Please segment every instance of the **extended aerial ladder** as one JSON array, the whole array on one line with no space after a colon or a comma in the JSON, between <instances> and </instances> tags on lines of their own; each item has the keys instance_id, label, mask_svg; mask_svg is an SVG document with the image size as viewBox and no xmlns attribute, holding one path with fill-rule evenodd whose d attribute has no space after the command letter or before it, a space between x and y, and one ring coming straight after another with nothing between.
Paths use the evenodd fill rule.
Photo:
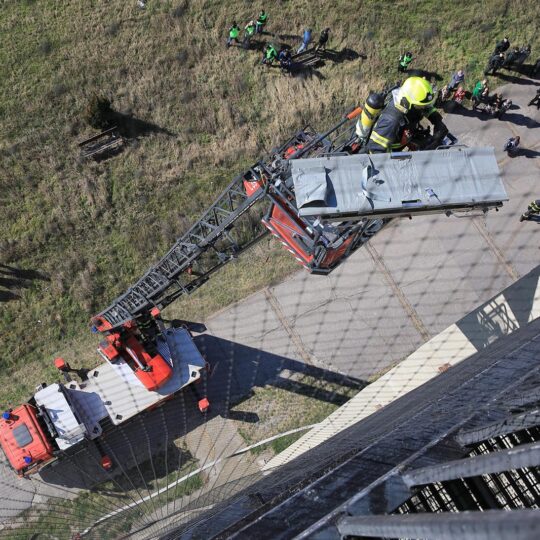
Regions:
<instances>
[{"instance_id":1,"label":"extended aerial ladder","mask_svg":"<svg viewBox=\"0 0 540 540\"><path fill-rule=\"evenodd\" d=\"M462 147L420 153L431 157L422 161L424 168L429 164L429 174L423 174L411 152L374 156L370 165L365 155L351 167L343 163L360 150L353 124L362 109L358 108L347 114L333 127L321 134L307 126L232 181L205 213L141 279L92 320L95 330L108 333L129 322L143 320L152 308L162 309L179 297L193 292L206 282L212 274L258 242L270 231L311 274L328 274L395 217L408 217L420 213L449 213L477 208L483 211L499 206L507 199L492 150L476 153ZM331 213L321 206L315 206L297 201L298 171L303 164L312 166L312 173L303 176L314 185L332 181L325 168L328 159L341 160L340 174L333 173L334 182L347 168L349 176L357 175L356 184L346 183L339 189L342 198L364 197L369 207L343 210L336 206ZM391 183L393 201L399 200L399 204L388 204L381 210L381 203L389 194L378 195L373 191L385 191ZM403 185L415 184L415 194L408 197L406 189L398 190L400 173L403 177ZM446 173L436 180L434 172L444 163ZM448 168L459 156L460 167ZM377 206L379 212L373 212L369 205ZM459 192L452 196L454 187L459 186ZM358 185L358 193L350 188ZM383 171L382 178L377 167Z\"/></svg>"}]
</instances>

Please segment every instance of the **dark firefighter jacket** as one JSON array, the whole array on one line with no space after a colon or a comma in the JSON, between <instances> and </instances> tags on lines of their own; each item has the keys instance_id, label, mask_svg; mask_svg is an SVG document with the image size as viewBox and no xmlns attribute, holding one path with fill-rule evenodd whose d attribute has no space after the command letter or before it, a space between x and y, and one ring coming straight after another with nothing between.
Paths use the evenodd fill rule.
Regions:
<instances>
[{"instance_id":1,"label":"dark firefighter jacket","mask_svg":"<svg viewBox=\"0 0 540 540\"><path fill-rule=\"evenodd\" d=\"M497 43L493 54L505 53L508 49L510 45L509 41L502 40L501 41Z\"/></svg>"},{"instance_id":2,"label":"dark firefighter jacket","mask_svg":"<svg viewBox=\"0 0 540 540\"><path fill-rule=\"evenodd\" d=\"M406 128L415 128L423 117L427 117L434 126L434 146L438 146L448 131L442 120L441 116L434 107L422 111L417 109L412 109L407 113L400 111L395 105L392 99L386 106L377 121L371 133L367 146L368 153L399 151L403 148L402 139L403 133Z\"/></svg>"}]
</instances>

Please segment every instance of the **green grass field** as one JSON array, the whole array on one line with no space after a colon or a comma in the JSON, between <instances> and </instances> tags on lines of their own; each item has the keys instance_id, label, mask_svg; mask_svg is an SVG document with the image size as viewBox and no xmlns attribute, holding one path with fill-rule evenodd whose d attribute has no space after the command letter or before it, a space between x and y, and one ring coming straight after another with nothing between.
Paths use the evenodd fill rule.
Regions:
<instances>
[{"instance_id":1,"label":"green grass field","mask_svg":"<svg viewBox=\"0 0 540 540\"><path fill-rule=\"evenodd\" d=\"M369 89L397 79L396 59L407 48L415 53L414 66L440 73L446 80L457 67L466 69L468 87L480 76L488 54L500 37L507 34L513 44L532 43L534 59L540 45L534 24L540 9L537 0L465 2L419 0L347 2L340 0L299 0L267 4L269 31L284 37L275 39L295 46L304 26L331 27L330 47L337 50L347 47L368 57L336 64L327 62L313 78L290 78L260 65L259 53L224 47L227 30L233 19L245 24L260 7L251 1L149 0L147 11L138 11L135 1L61 0L18 0L3 3L0 15L0 291L0 380L2 408L22 399L40 382L53 378L52 357L62 353L74 366L95 363L95 337L88 332L88 319L139 277L179 236L237 171L307 122L323 127L331 124L342 111L362 101ZM214 311L295 270L295 263L273 242L255 248L249 259L238 261L216 277L197 294L177 304L174 311L197 321ZM112 99L115 110L153 125L154 129L134 140L122 154L100 163L79 161L77 142L96 133L82 122L85 106L94 92Z\"/></svg>"}]
</instances>

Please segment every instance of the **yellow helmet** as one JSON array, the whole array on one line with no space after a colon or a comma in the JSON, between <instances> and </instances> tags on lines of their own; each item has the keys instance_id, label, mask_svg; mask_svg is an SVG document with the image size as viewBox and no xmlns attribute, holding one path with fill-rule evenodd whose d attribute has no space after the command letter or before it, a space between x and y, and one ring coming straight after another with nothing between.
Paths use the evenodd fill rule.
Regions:
<instances>
[{"instance_id":1,"label":"yellow helmet","mask_svg":"<svg viewBox=\"0 0 540 540\"><path fill-rule=\"evenodd\" d=\"M423 108L427 107L433 104L436 98L431 85L425 78L414 76L405 80L405 81L398 91L398 104L409 111L412 107Z\"/></svg>"}]
</instances>

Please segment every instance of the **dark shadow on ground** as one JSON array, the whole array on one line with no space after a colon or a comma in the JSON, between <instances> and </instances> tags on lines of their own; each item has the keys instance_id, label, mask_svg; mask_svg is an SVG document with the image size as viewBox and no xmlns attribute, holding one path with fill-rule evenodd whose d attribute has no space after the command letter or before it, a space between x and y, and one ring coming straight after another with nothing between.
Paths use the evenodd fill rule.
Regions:
<instances>
[{"instance_id":1,"label":"dark shadow on ground","mask_svg":"<svg viewBox=\"0 0 540 540\"><path fill-rule=\"evenodd\" d=\"M283 377L282 372L286 370L292 373L300 374L328 382L352 388L359 389L366 385L365 381L347 376L278 355L208 335L195 336L195 341L200 351L211 364L212 368L212 375L208 382L208 391L213 407L217 407L221 399L225 398L222 385L224 380L229 380L228 400L237 404L248 398L254 386L261 387L267 385L281 386L284 380L294 381L289 377ZM227 411L219 404L219 413L226 417ZM319 390L311 387L311 395L316 397ZM298 393L306 396L306 390L304 386ZM295 392L294 387L290 386L290 391Z\"/></svg>"},{"instance_id":2,"label":"dark shadow on ground","mask_svg":"<svg viewBox=\"0 0 540 540\"><path fill-rule=\"evenodd\" d=\"M537 267L504 290L501 294L506 302L489 300L455 323L477 350L483 349L497 339L527 324L531 317L535 294L540 278L540 266ZM520 219L518 214L515 219Z\"/></svg>"},{"instance_id":3,"label":"dark shadow on ground","mask_svg":"<svg viewBox=\"0 0 540 540\"><path fill-rule=\"evenodd\" d=\"M335 63L342 63L346 61L352 61L365 56L349 48L345 48L339 51L331 49L317 51L313 47L301 53L292 56L292 62L290 68L283 72L295 77L295 76L306 78L316 77L320 80L324 80L327 78L317 69L325 65L325 61L329 61Z\"/></svg>"},{"instance_id":4,"label":"dark shadow on ground","mask_svg":"<svg viewBox=\"0 0 540 540\"><path fill-rule=\"evenodd\" d=\"M305 65L301 63L292 63L287 73L286 71L285 73L293 77L298 77L306 79L314 77L320 80L325 80L326 78L323 74L312 65Z\"/></svg>"},{"instance_id":5,"label":"dark shadow on ground","mask_svg":"<svg viewBox=\"0 0 540 540\"><path fill-rule=\"evenodd\" d=\"M218 416L232 419L238 422L257 423L259 419L256 412L247 410L245 405L238 410L230 411L251 397L255 387L273 386L289 392L340 405L349 399L343 394L312 385L303 376L348 388L359 390L366 385L365 381L262 350L205 334L194 337L195 343L210 365L210 376L197 385L199 395L207 395L211 405L208 412L201 414L197 407L197 397L190 386L156 409L145 412L119 426L113 426L111 422L103 422L103 434L98 440L103 451L113 459L116 468L106 473L100 466L100 454L92 442L64 454L61 460L43 470L40 475L44 482L58 485L88 489L108 480L128 482L141 491L141 496L148 495L155 485L155 475L161 477L155 470L165 451L174 440L187 434ZM176 457L177 471L182 464L177 461L188 458L180 453ZM213 437L230 437L231 433L222 433ZM215 459L226 456L216 455Z\"/></svg>"},{"instance_id":6,"label":"dark shadow on ground","mask_svg":"<svg viewBox=\"0 0 540 540\"><path fill-rule=\"evenodd\" d=\"M251 40L247 48L242 45L237 46L245 50L254 51L258 52L262 54L263 51L266 45L265 41L261 41Z\"/></svg>"},{"instance_id":7,"label":"dark shadow on ground","mask_svg":"<svg viewBox=\"0 0 540 540\"><path fill-rule=\"evenodd\" d=\"M338 51L333 49L328 49L322 50L317 53L323 60L327 60L338 64L342 63L346 61L353 61L360 58L367 59L367 55L357 52L352 49L348 48L344 48Z\"/></svg>"},{"instance_id":8,"label":"dark shadow on ground","mask_svg":"<svg viewBox=\"0 0 540 540\"><path fill-rule=\"evenodd\" d=\"M172 443L152 456L152 462L148 460L142 463L130 474L120 475L116 478L116 482L106 491L99 490L100 492L109 494L120 493L135 489L149 489L154 490L158 488L157 479L164 478L170 473L178 470L189 461L189 453L181 450Z\"/></svg>"},{"instance_id":9,"label":"dark shadow on ground","mask_svg":"<svg viewBox=\"0 0 540 540\"><path fill-rule=\"evenodd\" d=\"M519 77L501 72L497 72L494 76L504 81L514 84L531 85L537 86L540 84L528 78Z\"/></svg>"},{"instance_id":10,"label":"dark shadow on ground","mask_svg":"<svg viewBox=\"0 0 540 540\"><path fill-rule=\"evenodd\" d=\"M443 103L442 107L444 111L450 114L454 114L463 116L467 117L476 118L482 121L485 121L493 118L493 116L484 111L480 109L469 109L466 107L453 101L447 101Z\"/></svg>"},{"instance_id":11,"label":"dark shadow on ground","mask_svg":"<svg viewBox=\"0 0 540 540\"><path fill-rule=\"evenodd\" d=\"M416 76L423 77L431 81L442 81L443 77L439 74L437 72L433 72L422 69L410 69L405 72L407 77L412 76Z\"/></svg>"},{"instance_id":12,"label":"dark shadow on ground","mask_svg":"<svg viewBox=\"0 0 540 540\"><path fill-rule=\"evenodd\" d=\"M533 80L540 80L540 71L533 75L534 64L525 63L520 65L515 65L503 67L506 71L511 71Z\"/></svg>"},{"instance_id":13,"label":"dark shadow on ground","mask_svg":"<svg viewBox=\"0 0 540 540\"><path fill-rule=\"evenodd\" d=\"M442 104L443 110L448 113L469 117L476 118L482 121L485 121L498 118L479 108L475 109L469 109L453 101L447 101ZM512 123L516 125L523 126L532 129L540 127L540 123L535 120L520 113L515 113L506 111L498 120L504 121Z\"/></svg>"},{"instance_id":14,"label":"dark shadow on ground","mask_svg":"<svg viewBox=\"0 0 540 540\"><path fill-rule=\"evenodd\" d=\"M35 280L50 281L49 277L43 273L35 270L18 268L1 263L0 264L0 274L12 276L15 278L27 280Z\"/></svg>"},{"instance_id":15,"label":"dark shadow on ground","mask_svg":"<svg viewBox=\"0 0 540 540\"><path fill-rule=\"evenodd\" d=\"M229 411L228 416L229 419L243 422L252 423L259 423L260 419L257 413L250 412L246 411Z\"/></svg>"},{"instance_id":16,"label":"dark shadow on ground","mask_svg":"<svg viewBox=\"0 0 540 540\"><path fill-rule=\"evenodd\" d=\"M6 302L14 300L20 299L20 296L10 291L0 289L0 302Z\"/></svg>"},{"instance_id":17,"label":"dark shadow on ground","mask_svg":"<svg viewBox=\"0 0 540 540\"><path fill-rule=\"evenodd\" d=\"M301 43L302 39L303 38L299 35L285 34L278 34L277 37L282 40L294 40L299 44ZM268 35L271 35L269 32Z\"/></svg>"},{"instance_id":18,"label":"dark shadow on ground","mask_svg":"<svg viewBox=\"0 0 540 540\"><path fill-rule=\"evenodd\" d=\"M515 113L507 112L503 115L502 119L517 125L526 127L531 129L540 127L540 123L535 120L520 113Z\"/></svg>"},{"instance_id":19,"label":"dark shadow on ground","mask_svg":"<svg viewBox=\"0 0 540 540\"><path fill-rule=\"evenodd\" d=\"M116 125L120 134L124 137L130 139L146 136L154 133L159 134L164 134L168 136L174 136L175 134L166 129L147 121L135 118L131 115L115 111L113 111L111 117L111 124Z\"/></svg>"},{"instance_id":20,"label":"dark shadow on ground","mask_svg":"<svg viewBox=\"0 0 540 540\"><path fill-rule=\"evenodd\" d=\"M532 158L536 158L540 156L540 151L538 151L530 149L522 148L518 148L515 152L513 157L521 157Z\"/></svg>"},{"instance_id":21,"label":"dark shadow on ground","mask_svg":"<svg viewBox=\"0 0 540 540\"><path fill-rule=\"evenodd\" d=\"M49 281L49 278L44 274L35 270L23 269L0 263L0 302L5 302L21 298L15 291L28 288L32 285L32 282L37 280L44 281Z\"/></svg>"},{"instance_id":22,"label":"dark shadow on ground","mask_svg":"<svg viewBox=\"0 0 540 540\"><path fill-rule=\"evenodd\" d=\"M273 386L308 397L314 397L319 400L336 404L340 406L348 401L348 396L337 393L318 389L315 394L312 387L301 382L280 377L273 383Z\"/></svg>"}]
</instances>

